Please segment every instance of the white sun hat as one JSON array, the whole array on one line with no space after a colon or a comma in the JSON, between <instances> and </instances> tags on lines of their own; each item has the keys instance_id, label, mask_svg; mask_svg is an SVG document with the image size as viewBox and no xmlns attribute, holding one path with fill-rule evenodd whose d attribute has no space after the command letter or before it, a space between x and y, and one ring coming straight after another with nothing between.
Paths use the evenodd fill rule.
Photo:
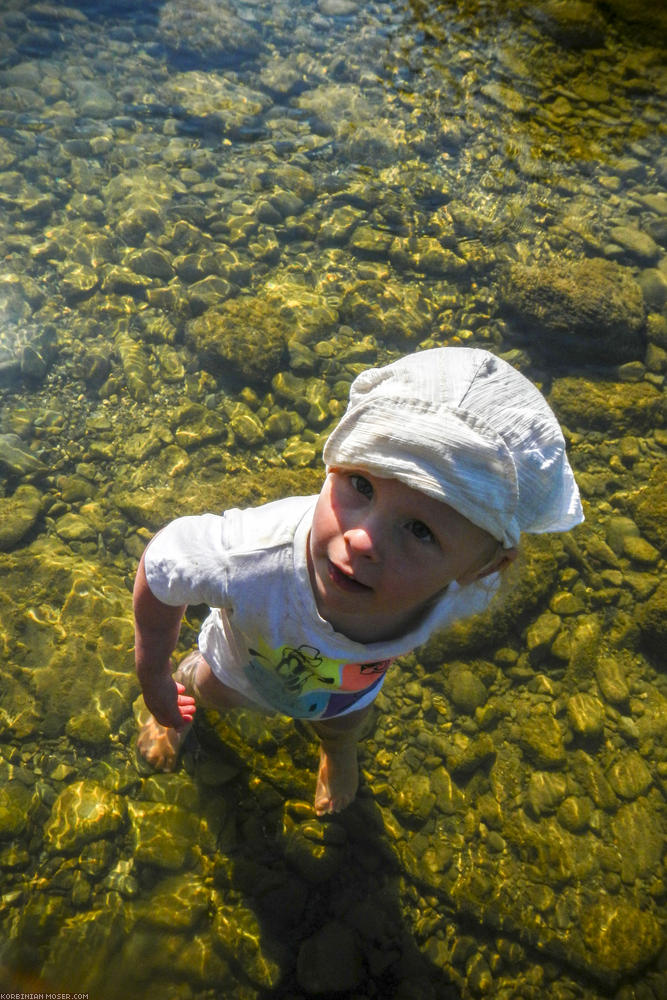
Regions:
<instances>
[{"instance_id":1,"label":"white sun hat","mask_svg":"<svg viewBox=\"0 0 667 1000\"><path fill-rule=\"evenodd\" d=\"M410 355L384 367L363 371L352 383L347 411L325 444L323 458L328 468L342 466L361 467L380 477L394 478L445 503L499 540L506 549L517 546L521 532L538 533L567 530L584 520L579 492L567 457L563 435L557 419L538 389L512 366L483 349L436 348Z\"/></svg>"}]
</instances>

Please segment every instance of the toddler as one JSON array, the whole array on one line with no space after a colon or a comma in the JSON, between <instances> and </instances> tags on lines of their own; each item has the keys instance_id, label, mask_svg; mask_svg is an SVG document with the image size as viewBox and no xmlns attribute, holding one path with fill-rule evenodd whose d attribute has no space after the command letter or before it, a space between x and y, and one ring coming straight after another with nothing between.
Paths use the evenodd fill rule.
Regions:
<instances>
[{"instance_id":1,"label":"toddler","mask_svg":"<svg viewBox=\"0 0 667 1000\"><path fill-rule=\"evenodd\" d=\"M139 751L156 769L172 770L198 704L222 711L239 706L309 720L321 743L314 807L318 815L340 811L354 799L358 782L357 741L392 660L425 642L435 631L487 607L504 566L515 558L521 532L567 531L584 518L558 421L535 386L508 364L481 349L441 348L410 355L387 366L362 372L352 383L347 411L325 444L326 478L319 496L287 498L252 509L177 518L156 535L142 555L135 582L136 664L146 706L152 714L139 733ZM171 657L187 605L206 604L211 610L201 629L197 650L185 657L172 677Z\"/></svg>"}]
</instances>

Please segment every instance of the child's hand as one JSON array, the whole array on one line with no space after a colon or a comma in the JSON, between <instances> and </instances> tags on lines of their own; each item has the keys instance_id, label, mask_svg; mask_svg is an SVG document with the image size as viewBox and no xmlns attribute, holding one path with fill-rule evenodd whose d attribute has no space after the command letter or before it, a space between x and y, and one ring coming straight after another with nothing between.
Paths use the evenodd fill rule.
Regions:
<instances>
[{"instance_id":1,"label":"child's hand","mask_svg":"<svg viewBox=\"0 0 667 1000\"><path fill-rule=\"evenodd\" d=\"M174 681L172 677L149 680L143 687L143 696L147 707L156 720L162 725L174 729L179 732L186 728L192 721L196 710L195 698L186 694L184 685Z\"/></svg>"}]
</instances>

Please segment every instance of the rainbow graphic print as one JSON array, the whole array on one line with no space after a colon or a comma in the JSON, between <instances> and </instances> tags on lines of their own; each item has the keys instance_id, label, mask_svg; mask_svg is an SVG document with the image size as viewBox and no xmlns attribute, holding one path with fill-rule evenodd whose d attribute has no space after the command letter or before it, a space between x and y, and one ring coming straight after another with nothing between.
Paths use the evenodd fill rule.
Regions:
<instances>
[{"instance_id":1,"label":"rainbow graphic print","mask_svg":"<svg viewBox=\"0 0 667 1000\"><path fill-rule=\"evenodd\" d=\"M351 663L327 658L315 647L308 645L296 647L284 646L274 650L262 642L250 650L250 659L244 670L245 675L263 699L278 711L293 718L321 719L335 716L352 709L359 700L380 686L392 659L364 663Z\"/></svg>"}]
</instances>

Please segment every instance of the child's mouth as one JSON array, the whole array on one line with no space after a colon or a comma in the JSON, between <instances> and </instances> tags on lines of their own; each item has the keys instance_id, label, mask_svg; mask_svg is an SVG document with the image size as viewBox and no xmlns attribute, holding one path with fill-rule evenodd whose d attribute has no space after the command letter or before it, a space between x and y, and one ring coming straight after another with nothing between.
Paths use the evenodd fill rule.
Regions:
<instances>
[{"instance_id":1,"label":"child's mouth","mask_svg":"<svg viewBox=\"0 0 667 1000\"><path fill-rule=\"evenodd\" d=\"M333 583L341 589L351 593L369 592L372 588L358 581L353 577L346 574L328 559L327 561L328 573Z\"/></svg>"}]
</instances>

